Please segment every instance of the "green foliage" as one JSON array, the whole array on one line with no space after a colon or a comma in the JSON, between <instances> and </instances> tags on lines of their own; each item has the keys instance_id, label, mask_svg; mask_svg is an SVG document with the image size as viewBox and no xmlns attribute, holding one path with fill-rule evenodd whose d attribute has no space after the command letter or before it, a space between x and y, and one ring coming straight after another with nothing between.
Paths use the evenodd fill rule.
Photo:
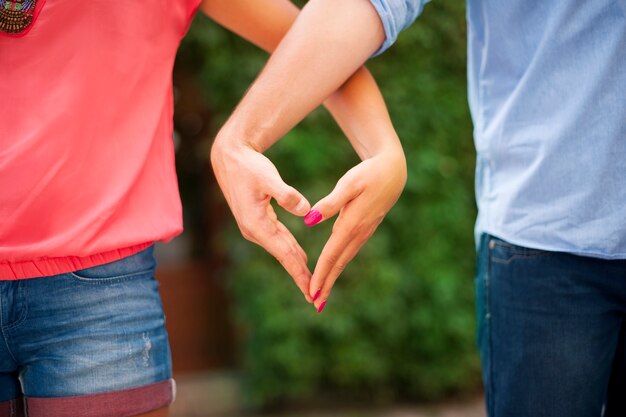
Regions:
<instances>
[{"instance_id":1,"label":"green foliage","mask_svg":"<svg viewBox=\"0 0 626 417\"><path fill-rule=\"evenodd\" d=\"M475 212L473 193L474 153L466 99L465 56L465 24L463 3L442 1L429 4L420 18L387 53L368 63L388 102L389 111L406 150L410 175L404 194L378 230L337 283L324 312L320 316L305 301L280 265L262 250L242 240L233 222L224 228L224 238L232 257L227 271L235 298L235 309L242 336L242 363L248 379L248 395L252 405L265 405L287 400L305 400L324 393L383 401L394 399L435 399L477 387L478 365L474 344L473 287L474 244L472 231ZM197 19L181 50L179 62L196 69L204 85L218 124L224 121L268 56L202 18ZM359 160L326 111L317 110L268 152L287 182L299 188L313 203L330 191L339 177ZM307 230L300 220L281 211L279 215L308 252L312 268L331 230L331 222Z\"/></svg>"}]
</instances>

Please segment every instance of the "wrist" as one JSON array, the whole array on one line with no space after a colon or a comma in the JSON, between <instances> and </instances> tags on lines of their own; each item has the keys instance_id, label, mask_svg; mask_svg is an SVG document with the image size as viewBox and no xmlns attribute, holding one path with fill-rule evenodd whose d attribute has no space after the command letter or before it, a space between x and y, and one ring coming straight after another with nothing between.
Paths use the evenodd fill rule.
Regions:
<instances>
[{"instance_id":1,"label":"wrist","mask_svg":"<svg viewBox=\"0 0 626 417\"><path fill-rule=\"evenodd\" d=\"M388 174L394 177L399 181L405 184L408 174L406 157L402 148L398 141L398 146L389 146L373 157L382 160L385 166L389 167Z\"/></svg>"},{"instance_id":2,"label":"wrist","mask_svg":"<svg viewBox=\"0 0 626 417\"><path fill-rule=\"evenodd\" d=\"M236 148L247 147L261 153L265 152L277 140L271 138L271 124L262 122L257 120L250 120L239 116L237 110L225 123L216 136L215 141L218 147L229 148Z\"/></svg>"},{"instance_id":3,"label":"wrist","mask_svg":"<svg viewBox=\"0 0 626 417\"><path fill-rule=\"evenodd\" d=\"M364 160L380 156L405 160L404 159L404 151L397 135L394 130L384 130L376 134L368 133L367 137L358 137L351 140L351 144L361 159Z\"/></svg>"},{"instance_id":4,"label":"wrist","mask_svg":"<svg viewBox=\"0 0 626 417\"><path fill-rule=\"evenodd\" d=\"M238 166L242 155L247 150L252 150L256 152L256 150L243 141L236 135L230 135L220 129L220 131L215 138L210 151L210 160L216 175L223 170Z\"/></svg>"}]
</instances>

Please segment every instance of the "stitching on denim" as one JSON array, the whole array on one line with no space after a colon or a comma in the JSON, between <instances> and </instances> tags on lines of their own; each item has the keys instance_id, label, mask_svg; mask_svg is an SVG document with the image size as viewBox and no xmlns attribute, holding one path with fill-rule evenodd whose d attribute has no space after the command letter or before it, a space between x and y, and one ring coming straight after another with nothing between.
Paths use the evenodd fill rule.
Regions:
<instances>
[{"instance_id":1,"label":"stitching on denim","mask_svg":"<svg viewBox=\"0 0 626 417\"><path fill-rule=\"evenodd\" d=\"M487 413L489 417L494 417L495 413L495 396L494 371L493 354L492 331L492 318L491 314L492 310L490 303L491 299L491 286L492 264L492 250L487 242L487 263L485 271L485 300L487 311L487 316L486 320L488 325L487 333L488 341L488 350L489 364L488 368L489 382L488 392L489 392L488 398L489 404L487 404Z\"/></svg>"},{"instance_id":2,"label":"stitching on denim","mask_svg":"<svg viewBox=\"0 0 626 417\"><path fill-rule=\"evenodd\" d=\"M494 262L503 264L507 264L516 259L529 259L543 257L549 257L557 255L559 253L530 248L520 247L507 242L492 238L495 247L499 247L509 252L510 256L507 258L503 258L493 255L492 257Z\"/></svg>"},{"instance_id":3,"label":"stitching on denim","mask_svg":"<svg viewBox=\"0 0 626 417\"><path fill-rule=\"evenodd\" d=\"M111 277L93 278L86 277L82 277L72 272L65 274L71 278L81 283L95 285L101 285L113 283L118 282L122 282L126 281L143 276L154 276L154 269L150 269L152 270L128 274Z\"/></svg>"},{"instance_id":4,"label":"stitching on denim","mask_svg":"<svg viewBox=\"0 0 626 417\"><path fill-rule=\"evenodd\" d=\"M2 295L0 292L0 332L8 353L11 357L17 366L18 362L11 350L8 343L8 336L5 330L7 330L3 324L4 319L3 318L2 312L3 308Z\"/></svg>"},{"instance_id":5,"label":"stitching on denim","mask_svg":"<svg viewBox=\"0 0 626 417\"><path fill-rule=\"evenodd\" d=\"M493 262L504 264L510 264L512 261L520 259L532 259L544 257L550 257L555 255L551 253L542 254L538 253L536 254L530 254L526 255L520 254L514 254L509 257L505 259L504 258L500 258L494 255L493 258Z\"/></svg>"},{"instance_id":6,"label":"stitching on denim","mask_svg":"<svg viewBox=\"0 0 626 417\"><path fill-rule=\"evenodd\" d=\"M493 239L494 245L508 250L515 253L520 254L539 254L546 253L551 254L551 252L546 251L539 249L532 248L528 248L511 244L507 242L495 239Z\"/></svg>"},{"instance_id":7,"label":"stitching on denim","mask_svg":"<svg viewBox=\"0 0 626 417\"><path fill-rule=\"evenodd\" d=\"M23 295L24 305L19 318L4 328L7 330L12 330L20 326L25 320L27 316L28 312L28 301L27 303L28 297L27 286L24 281L19 281L17 284L19 288L23 288ZM19 297L19 292L18 295Z\"/></svg>"},{"instance_id":8,"label":"stitching on denim","mask_svg":"<svg viewBox=\"0 0 626 417\"><path fill-rule=\"evenodd\" d=\"M154 245L149 245L149 246L129 256L112 262L115 263L127 261L132 258L135 258L149 252L152 260L151 266L138 272L125 273L113 276L105 277L84 277L78 274L83 270L71 271L61 275L81 282L95 285L98 284L106 284L114 282L119 282L139 277L145 275L154 276L157 264L153 253ZM84 270L108 265L106 264L102 265L97 265Z\"/></svg>"}]
</instances>

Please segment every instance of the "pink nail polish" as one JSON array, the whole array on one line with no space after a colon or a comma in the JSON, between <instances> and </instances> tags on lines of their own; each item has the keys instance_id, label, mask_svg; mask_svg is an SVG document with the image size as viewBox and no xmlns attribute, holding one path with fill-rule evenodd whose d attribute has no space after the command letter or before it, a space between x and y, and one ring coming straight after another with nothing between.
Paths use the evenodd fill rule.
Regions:
<instances>
[{"instance_id":1,"label":"pink nail polish","mask_svg":"<svg viewBox=\"0 0 626 417\"><path fill-rule=\"evenodd\" d=\"M313 301L317 301L316 300L319 296L321 293L321 289L322 288L318 289L313 298Z\"/></svg>"},{"instance_id":2,"label":"pink nail polish","mask_svg":"<svg viewBox=\"0 0 626 417\"><path fill-rule=\"evenodd\" d=\"M306 225L310 227L318 223L322 220L322 214L316 209L312 209L304 218L304 222Z\"/></svg>"},{"instance_id":3,"label":"pink nail polish","mask_svg":"<svg viewBox=\"0 0 626 417\"><path fill-rule=\"evenodd\" d=\"M324 300L320 305L317 311L319 313L317 314L321 313L324 308L326 304L327 300Z\"/></svg>"}]
</instances>

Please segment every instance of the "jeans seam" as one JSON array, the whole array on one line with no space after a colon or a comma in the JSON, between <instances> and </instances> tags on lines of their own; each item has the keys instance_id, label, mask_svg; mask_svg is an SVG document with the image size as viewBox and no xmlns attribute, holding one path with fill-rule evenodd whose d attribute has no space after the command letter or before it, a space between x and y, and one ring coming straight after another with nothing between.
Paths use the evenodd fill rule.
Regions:
<instances>
[{"instance_id":1,"label":"jeans seam","mask_svg":"<svg viewBox=\"0 0 626 417\"><path fill-rule=\"evenodd\" d=\"M21 284L24 284L24 281L19 281L18 284L19 288L23 288L23 307L19 318L12 323L6 326L4 330L11 330L16 328L20 326L25 320L27 316L28 312L28 304L27 300L28 300L27 286ZM20 294L18 290L17 295L19 298Z\"/></svg>"},{"instance_id":2,"label":"jeans seam","mask_svg":"<svg viewBox=\"0 0 626 417\"><path fill-rule=\"evenodd\" d=\"M514 254L509 257L505 259L493 256L493 262L502 264L507 265L516 260L522 259L524 260L535 259L537 258L553 256L553 254L542 254L536 253L538 254Z\"/></svg>"},{"instance_id":3,"label":"jeans seam","mask_svg":"<svg viewBox=\"0 0 626 417\"><path fill-rule=\"evenodd\" d=\"M493 354L492 331L492 321L490 299L491 301L491 286L492 264L492 249L490 243L487 246L487 262L485 274L485 303L487 311L485 319L487 323L488 352L489 364L488 368L489 380L489 387L487 388L489 391L488 402L489 400L488 411L489 417L495 417L495 407L494 409L495 395Z\"/></svg>"},{"instance_id":4,"label":"jeans seam","mask_svg":"<svg viewBox=\"0 0 626 417\"><path fill-rule=\"evenodd\" d=\"M0 296L0 333L2 336L3 341L6 347L7 351L13 360L16 366L18 362L10 348L8 342L8 336L5 331L6 329L3 323L4 320L2 312L3 308L3 303L1 293Z\"/></svg>"},{"instance_id":5,"label":"jeans seam","mask_svg":"<svg viewBox=\"0 0 626 417\"><path fill-rule=\"evenodd\" d=\"M494 255L492 260L495 262L507 264L517 259L524 259L544 257L550 257L555 255L559 252L554 252L537 249L521 247L505 241L494 239L492 236L491 240L493 248L499 247L506 251L511 255L507 258L500 258Z\"/></svg>"},{"instance_id":6,"label":"jeans seam","mask_svg":"<svg viewBox=\"0 0 626 417\"><path fill-rule=\"evenodd\" d=\"M98 278L82 277L72 272L66 273L73 279L81 283L93 285L103 285L126 281L130 280L144 276L150 276L154 274L154 269L151 270L128 274L121 275L112 277L106 277Z\"/></svg>"}]
</instances>

